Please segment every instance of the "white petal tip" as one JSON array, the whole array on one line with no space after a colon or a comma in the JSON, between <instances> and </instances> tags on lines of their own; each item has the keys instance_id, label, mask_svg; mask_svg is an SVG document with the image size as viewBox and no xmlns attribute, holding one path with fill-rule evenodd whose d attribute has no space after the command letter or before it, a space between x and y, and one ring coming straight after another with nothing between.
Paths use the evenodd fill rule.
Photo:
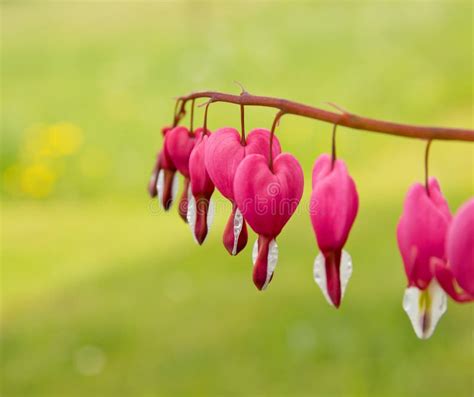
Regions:
<instances>
[{"instance_id":1,"label":"white petal tip","mask_svg":"<svg viewBox=\"0 0 474 397\"><path fill-rule=\"evenodd\" d=\"M278 246L275 239L272 239L269 244L267 259L267 266L266 279L264 284L261 289L262 292L267 288L270 282L278 261ZM258 242L259 240L258 237L254 244L252 252L252 257L253 265L255 266L257 259L259 250L259 246Z\"/></svg>"},{"instance_id":2,"label":"white petal tip","mask_svg":"<svg viewBox=\"0 0 474 397\"><path fill-rule=\"evenodd\" d=\"M239 209L237 208L234 216L233 223L234 243L232 251L232 255L235 256L237 253L239 237L243 227L243 216Z\"/></svg>"},{"instance_id":3,"label":"white petal tip","mask_svg":"<svg viewBox=\"0 0 474 397\"><path fill-rule=\"evenodd\" d=\"M199 243L195 235L196 213L196 201L193 195L192 194L191 183L189 183L187 195L188 201L186 218L189 226L190 227L193 238L196 243L199 244Z\"/></svg>"},{"instance_id":4,"label":"white petal tip","mask_svg":"<svg viewBox=\"0 0 474 397\"><path fill-rule=\"evenodd\" d=\"M317 284L320 288L324 296L327 301L331 306L336 307L331 299L328 291L327 282L326 269L325 258L322 253L318 253L317 257L316 257L314 262L313 273L314 279ZM342 249L340 266L339 270L341 294L341 303L343 298L349 281L352 274L353 268L352 261L351 257L347 251L343 250Z\"/></svg>"},{"instance_id":5,"label":"white petal tip","mask_svg":"<svg viewBox=\"0 0 474 397\"><path fill-rule=\"evenodd\" d=\"M434 278L425 290L421 290L416 287L410 287L405 290L403 301L403 309L407 314L411 322L416 335L420 339L426 339L430 338L434 331L439 320L447 309L447 298L445 293Z\"/></svg>"},{"instance_id":6,"label":"white petal tip","mask_svg":"<svg viewBox=\"0 0 474 397\"><path fill-rule=\"evenodd\" d=\"M202 245L206 240L209 234L210 228L213 222L214 218L215 210L215 206L214 201L210 198L208 210L206 218L207 226L207 233L204 239L201 244L199 242L196 236L195 231L197 212L197 207L196 200L192 193L191 184L190 182L188 190L188 204L186 218L187 218L187 222L191 230L193 237L194 241L199 245Z\"/></svg>"},{"instance_id":7,"label":"white petal tip","mask_svg":"<svg viewBox=\"0 0 474 397\"><path fill-rule=\"evenodd\" d=\"M159 204L162 209L164 209L163 203L163 199L165 179L165 173L163 169L160 169L157 180L156 185L157 193ZM178 175L176 172L173 177L173 179L171 189L171 203L174 202L177 195L178 189Z\"/></svg>"}]
</instances>

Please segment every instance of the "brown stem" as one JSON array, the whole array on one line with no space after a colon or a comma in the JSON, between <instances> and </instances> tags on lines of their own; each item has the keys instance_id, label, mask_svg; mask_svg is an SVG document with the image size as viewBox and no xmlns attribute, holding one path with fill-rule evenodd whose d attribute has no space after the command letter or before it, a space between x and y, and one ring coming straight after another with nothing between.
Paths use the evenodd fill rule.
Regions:
<instances>
[{"instance_id":1,"label":"brown stem","mask_svg":"<svg viewBox=\"0 0 474 397\"><path fill-rule=\"evenodd\" d=\"M429 196L430 196L428 180L429 176L429 152L432 141L431 139L427 141L427 144L425 150L425 159L424 163L425 167L425 188L428 195Z\"/></svg>"},{"instance_id":2,"label":"brown stem","mask_svg":"<svg viewBox=\"0 0 474 397\"><path fill-rule=\"evenodd\" d=\"M269 144L269 168L272 172L273 168L273 153L272 149L274 137L275 130L281 118L285 113L284 111L280 110L276 115L273 122L271 129Z\"/></svg>"},{"instance_id":3,"label":"brown stem","mask_svg":"<svg viewBox=\"0 0 474 397\"><path fill-rule=\"evenodd\" d=\"M474 130L470 129L436 127L432 127L403 124L369 118L357 115L347 112L341 114L283 99L261 96L257 96L246 93L239 95L234 95L211 91L204 91L202 92L196 92L186 96L181 97L181 110L177 113L181 115L184 109L186 101L199 98L210 98L214 102L223 102L249 106L256 106L269 107L279 109L285 113L297 115L314 119L355 129L377 132L413 138L426 139L474 141Z\"/></svg>"},{"instance_id":4,"label":"brown stem","mask_svg":"<svg viewBox=\"0 0 474 397\"><path fill-rule=\"evenodd\" d=\"M178 123L181 117L178 111L178 109L183 109L184 112L184 108L183 107L179 108L179 104L183 101L181 98L177 98L175 105L173 117L173 127L177 126Z\"/></svg>"},{"instance_id":5,"label":"brown stem","mask_svg":"<svg viewBox=\"0 0 474 397\"><path fill-rule=\"evenodd\" d=\"M203 135L208 135L207 126L208 110L209 106L213 101L211 98L206 104L205 107L204 117L203 128Z\"/></svg>"},{"instance_id":6,"label":"brown stem","mask_svg":"<svg viewBox=\"0 0 474 397\"><path fill-rule=\"evenodd\" d=\"M193 133L194 129L193 127L194 121L194 115L195 99L192 99L191 104L190 124L190 133Z\"/></svg>"},{"instance_id":7,"label":"brown stem","mask_svg":"<svg viewBox=\"0 0 474 397\"><path fill-rule=\"evenodd\" d=\"M332 134L332 169L334 166L334 164L336 160L336 134L338 123L334 124Z\"/></svg>"}]
</instances>

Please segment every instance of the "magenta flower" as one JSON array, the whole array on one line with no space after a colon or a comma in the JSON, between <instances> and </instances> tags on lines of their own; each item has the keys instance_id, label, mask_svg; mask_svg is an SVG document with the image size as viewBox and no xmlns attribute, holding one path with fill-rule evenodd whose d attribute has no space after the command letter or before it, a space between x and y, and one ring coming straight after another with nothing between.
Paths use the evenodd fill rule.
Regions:
<instances>
[{"instance_id":1,"label":"magenta flower","mask_svg":"<svg viewBox=\"0 0 474 397\"><path fill-rule=\"evenodd\" d=\"M275 239L279 234L296 209L302 196L304 183L304 177L302 169L295 157L286 152L275 157L273 163L273 169L269 168L268 160L265 156L258 154L247 155L237 168L234 181L234 195L236 203L244 218L259 236L254 246L253 253L253 260L254 264L253 277L254 283L259 290L265 289L271 281L278 259L278 247Z\"/></svg>"},{"instance_id":2,"label":"magenta flower","mask_svg":"<svg viewBox=\"0 0 474 397\"><path fill-rule=\"evenodd\" d=\"M312 174L312 185L313 189L310 201L310 217L320 251L314 262L314 277L328 302L335 307L338 308L344 295L347 284L352 273L352 263L350 255L343 249L358 211L358 196L355 183L348 173L345 163L341 160L335 160L334 163L329 155L323 154L315 162Z\"/></svg>"},{"instance_id":3,"label":"magenta flower","mask_svg":"<svg viewBox=\"0 0 474 397\"><path fill-rule=\"evenodd\" d=\"M190 186L188 200L188 204L187 221L191 228L194 237L197 243L201 245L204 241L207 235L213 219L214 209L211 199L214 189L214 185L208 174L205 165L205 150L209 136L201 133L201 136L196 143L191 153L189 162Z\"/></svg>"},{"instance_id":4,"label":"magenta flower","mask_svg":"<svg viewBox=\"0 0 474 397\"><path fill-rule=\"evenodd\" d=\"M234 179L237 168L243 159L250 154L261 154L268 160L270 150L269 145L270 132L265 129L254 129L248 135L244 144L239 133L235 128L221 128L210 136L206 145L205 158L205 162L208 173L215 186L225 197L231 201L233 207L231 215L224 230L223 241L225 247L231 255L237 255L246 245L248 236L245 222L242 216L241 211L236 204L234 196ZM281 152L279 143L275 136L272 148L273 157L277 155Z\"/></svg>"},{"instance_id":5,"label":"magenta flower","mask_svg":"<svg viewBox=\"0 0 474 397\"><path fill-rule=\"evenodd\" d=\"M440 261L436 261L436 277L439 283L446 293L453 299L458 302L470 302L474 301L474 199L471 199L461 206L457 213L454 217L448 230L446 245L447 257L447 262Z\"/></svg>"},{"instance_id":6,"label":"magenta flower","mask_svg":"<svg viewBox=\"0 0 474 397\"><path fill-rule=\"evenodd\" d=\"M397 228L397 238L399 247L403 260L408 281L408 286L404 294L403 306L411 321L417 336L422 339L430 338L438 321L446 310L446 296L434 278L432 262L436 260L446 261L445 244L446 236L451 217L450 211L446 201L442 195L437 179L431 178L428 184L428 192L426 187L418 183L414 184L407 193L404 205L404 210Z\"/></svg>"},{"instance_id":7,"label":"magenta flower","mask_svg":"<svg viewBox=\"0 0 474 397\"><path fill-rule=\"evenodd\" d=\"M158 196L159 202L166 211L169 209L173 202L177 192L177 181L176 168L169 158L169 156L163 146L162 151L158 152L156 160L149 183L148 189L149 193L152 198ZM164 138L169 130L173 129L171 127L165 127L161 130Z\"/></svg>"},{"instance_id":8,"label":"magenta flower","mask_svg":"<svg viewBox=\"0 0 474 397\"><path fill-rule=\"evenodd\" d=\"M165 135L165 149L171 161L179 172L184 176L184 182L183 191L180 199L178 211L183 220L187 222L188 199L189 193L189 159L197 138L199 137L202 131L202 128L195 130L194 133L189 131L186 127L180 126L174 128Z\"/></svg>"}]
</instances>

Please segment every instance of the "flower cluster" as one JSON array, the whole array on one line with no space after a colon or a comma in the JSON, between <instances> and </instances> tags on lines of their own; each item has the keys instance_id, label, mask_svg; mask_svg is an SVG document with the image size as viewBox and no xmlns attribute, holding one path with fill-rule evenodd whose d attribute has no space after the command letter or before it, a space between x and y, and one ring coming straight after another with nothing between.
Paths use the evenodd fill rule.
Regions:
<instances>
[{"instance_id":1,"label":"flower cluster","mask_svg":"<svg viewBox=\"0 0 474 397\"><path fill-rule=\"evenodd\" d=\"M404 205L404 209L397 228L397 236L398 244L404 263L408 284L403 301L403 307L410 319L417 336L422 339L430 338L438 321L447 309L446 293L457 302L474 302L474 199L471 199L461 207L456 215L452 217L448 205L441 192L439 184L435 178L431 178L426 186L416 182L408 191Z\"/></svg>"},{"instance_id":2,"label":"flower cluster","mask_svg":"<svg viewBox=\"0 0 474 397\"><path fill-rule=\"evenodd\" d=\"M195 241L201 245L206 239L213 219L214 207L211 197L216 188L232 205L232 211L223 234L223 244L230 255L235 256L245 248L248 239L247 224L258 236L253 248L253 282L260 291L266 289L273 278L278 259L277 238L299 204L303 193L304 175L298 160L290 153L282 153L279 141L273 134L276 121L272 130L254 129L246 136L233 128L221 128L212 133L205 128L191 129L181 126L163 128L164 146L158 154L149 185L149 192L152 197L157 196L162 207L167 211L176 197L178 172L184 179L184 185L178 208L180 216L189 224ZM467 201L453 218L436 179L432 178L424 185L415 183L407 194L402 215L397 228L397 238L408 281L403 301L403 307L411 321L417 336L424 339L430 336L447 306L446 293L457 302L474 301L474 199ZM336 158L334 146L332 156L324 154L315 160L312 172L312 189L309 215L320 252L313 263L314 279L328 302L337 309L340 305L352 272L352 258L344 248L357 215L359 202L356 186L343 160Z\"/></svg>"}]
</instances>

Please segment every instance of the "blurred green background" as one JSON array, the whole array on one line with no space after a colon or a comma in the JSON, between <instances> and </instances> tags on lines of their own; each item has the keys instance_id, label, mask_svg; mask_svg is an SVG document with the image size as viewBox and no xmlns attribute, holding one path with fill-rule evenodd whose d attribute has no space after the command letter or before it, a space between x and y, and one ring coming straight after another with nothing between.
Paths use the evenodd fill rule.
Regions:
<instances>
[{"instance_id":1,"label":"blurred green background","mask_svg":"<svg viewBox=\"0 0 474 397\"><path fill-rule=\"evenodd\" d=\"M307 178L303 204L279 237L280 259L272 285L262 294L251 283L251 244L236 258L229 257L221 244L221 234L230 210L220 204L209 240L200 248L194 243L188 228L177 216L176 206L164 214L145 192L156 151L161 147L160 128L172 121L173 97L204 88L239 93L234 80L241 81L250 93L279 96L323 107L330 100L356 113L395 121L473 128L472 3L466 2L148 2L2 2L2 154L1 395L16 396L472 396L474 372L474 306L451 304L431 340L418 341L400 304L406 282L395 239L395 229L407 189L414 181L422 181L424 142L339 128L338 153L347 163L359 189L361 207L346 248L353 256L354 273L340 311L329 307L312 278L312 265L317 249L307 213L312 161L321 153L330 151L330 124L288 116L277 131L283 147L300 159ZM473 194L473 145L465 143L434 142L431 152L431 174L437 177L453 212ZM210 108L209 127L239 126L239 107L218 103ZM247 110L247 127L269 127L275 111L255 108ZM195 117L202 121L202 108Z\"/></svg>"}]
</instances>

